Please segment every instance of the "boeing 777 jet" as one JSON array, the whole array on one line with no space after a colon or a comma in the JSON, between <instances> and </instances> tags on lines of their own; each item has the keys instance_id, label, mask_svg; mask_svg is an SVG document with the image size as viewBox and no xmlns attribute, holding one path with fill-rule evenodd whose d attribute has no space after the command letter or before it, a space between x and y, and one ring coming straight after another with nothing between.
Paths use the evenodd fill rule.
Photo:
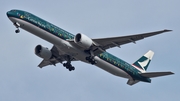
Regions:
<instances>
[{"instance_id":1,"label":"boeing 777 jet","mask_svg":"<svg viewBox=\"0 0 180 101\"><path fill-rule=\"evenodd\" d=\"M175 74L169 71L165 72L146 72L148 66L151 61L154 54L154 52L150 50L144 55L142 57L132 64L130 64L118 58L107 52L106 51L107 49L115 47L119 47L122 45L129 43L136 43L136 41L152 36L171 31L172 30L164 30L152 32L133 35L124 36L116 37L102 38L92 39L85 35L86 34L79 33L75 35L72 34L46 21L28 12L20 10L12 10L7 12L7 15L17 29L14 32L19 33L21 28L47 41L53 44L53 47L49 50L48 48L44 47L41 45L37 45L35 48L35 54L43 59L41 63L38 66L41 68L48 65L55 65L58 63L60 63L70 71L76 70L75 69L75 67L70 63L73 61L80 61L85 62L89 64L95 65L100 68L116 76L122 77L128 79L127 83L128 85L132 85L137 83L140 81L151 83L151 79L150 78L168 75L173 74Z\"/></svg>"}]
</instances>

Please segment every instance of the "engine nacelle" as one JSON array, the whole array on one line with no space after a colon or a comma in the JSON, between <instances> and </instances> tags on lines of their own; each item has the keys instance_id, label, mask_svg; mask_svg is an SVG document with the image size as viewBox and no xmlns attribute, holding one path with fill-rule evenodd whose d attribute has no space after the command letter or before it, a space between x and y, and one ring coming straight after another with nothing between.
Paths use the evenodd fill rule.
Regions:
<instances>
[{"instance_id":1,"label":"engine nacelle","mask_svg":"<svg viewBox=\"0 0 180 101\"><path fill-rule=\"evenodd\" d=\"M75 36L74 41L75 43L82 47L86 49L89 49L93 44L93 43L92 39L83 34L79 33Z\"/></svg>"},{"instance_id":2,"label":"engine nacelle","mask_svg":"<svg viewBox=\"0 0 180 101\"><path fill-rule=\"evenodd\" d=\"M37 45L35 48L35 54L40 57L46 60L50 60L48 59L52 58L52 52L47 48L40 45Z\"/></svg>"}]
</instances>

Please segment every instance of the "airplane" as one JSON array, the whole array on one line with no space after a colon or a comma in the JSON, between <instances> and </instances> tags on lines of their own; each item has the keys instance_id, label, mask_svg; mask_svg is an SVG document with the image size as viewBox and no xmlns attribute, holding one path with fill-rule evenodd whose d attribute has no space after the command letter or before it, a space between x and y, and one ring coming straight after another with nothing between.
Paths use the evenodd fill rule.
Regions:
<instances>
[{"instance_id":1,"label":"airplane","mask_svg":"<svg viewBox=\"0 0 180 101\"><path fill-rule=\"evenodd\" d=\"M152 36L171 31L172 30L166 30L168 29L152 32L133 35L115 37L103 38L92 39L85 35L86 34L78 33L75 35L72 34L46 21L37 16L25 11L14 9L7 12L7 16L12 22L17 29L14 32L19 33L21 28L47 41L53 44L53 46L50 50L47 48L41 45L37 45L35 48L35 54L44 60L37 66L41 68L45 66L50 65L54 65L54 66L58 63L60 63L70 71L76 70L74 66L72 66L71 62L76 61L80 61L97 66L98 67L116 76L121 77L128 79L127 84L129 85L133 85L139 82L140 81L144 82L151 83L151 78L168 75L174 74L175 73L169 71L163 72L148 72L146 71L151 61L154 54L154 52L150 50L144 55L142 57L132 64L130 64L126 62L107 52L106 51L107 49L115 47L120 47L125 44L132 43L136 43L136 41Z\"/></svg>"}]
</instances>

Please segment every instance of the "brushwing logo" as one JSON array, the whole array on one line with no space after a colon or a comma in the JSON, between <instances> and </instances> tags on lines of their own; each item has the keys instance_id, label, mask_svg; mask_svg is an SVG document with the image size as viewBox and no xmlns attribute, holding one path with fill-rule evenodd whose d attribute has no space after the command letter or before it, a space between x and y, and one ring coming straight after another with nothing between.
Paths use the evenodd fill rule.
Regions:
<instances>
[{"instance_id":1,"label":"brushwing logo","mask_svg":"<svg viewBox=\"0 0 180 101\"><path fill-rule=\"evenodd\" d=\"M147 59L142 62L137 61L139 62L138 63L143 69L145 72L144 66L145 68L148 64L150 60L148 57Z\"/></svg>"}]
</instances>

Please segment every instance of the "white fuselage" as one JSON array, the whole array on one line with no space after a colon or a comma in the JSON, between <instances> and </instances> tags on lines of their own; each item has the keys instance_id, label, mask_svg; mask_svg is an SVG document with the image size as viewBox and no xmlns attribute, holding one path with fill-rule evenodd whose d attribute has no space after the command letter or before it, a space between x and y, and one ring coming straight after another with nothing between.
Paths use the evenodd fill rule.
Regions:
<instances>
[{"instance_id":1,"label":"white fuselage","mask_svg":"<svg viewBox=\"0 0 180 101\"><path fill-rule=\"evenodd\" d=\"M85 53L84 51L80 50L76 47L71 44L67 41L56 36L40 28L39 27L32 24L28 22L17 18L12 17L8 18L13 22L17 22L19 23L21 28L41 38L53 44L58 48L59 52L73 56L75 59L80 60L84 62L88 63L85 58L90 54ZM95 60L97 61L96 67L97 66L106 71L114 75L126 78L130 78L130 76L125 72L119 68L103 60L97 56L95 56Z\"/></svg>"}]
</instances>

